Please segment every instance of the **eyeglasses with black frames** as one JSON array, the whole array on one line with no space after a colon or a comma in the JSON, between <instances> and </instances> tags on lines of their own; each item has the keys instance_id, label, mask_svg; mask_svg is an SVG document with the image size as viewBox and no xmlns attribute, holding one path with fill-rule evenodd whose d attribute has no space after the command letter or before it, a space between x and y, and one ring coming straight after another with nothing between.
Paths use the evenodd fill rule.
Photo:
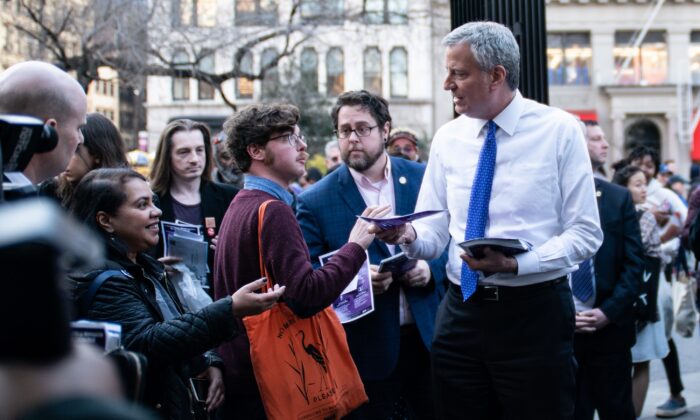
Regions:
<instances>
[{"instance_id":1,"label":"eyeglasses with black frames","mask_svg":"<svg viewBox=\"0 0 700 420\"><path fill-rule=\"evenodd\" d=\"M335 130L334 133L339 140L344 140L349 138L353 132L359 137L365 137L369 136L372 130L373 129L378 127L378 125L374 126L362 126L355 129L347 128L343 128L339 130Z\"/></svg>"}]
</instances>

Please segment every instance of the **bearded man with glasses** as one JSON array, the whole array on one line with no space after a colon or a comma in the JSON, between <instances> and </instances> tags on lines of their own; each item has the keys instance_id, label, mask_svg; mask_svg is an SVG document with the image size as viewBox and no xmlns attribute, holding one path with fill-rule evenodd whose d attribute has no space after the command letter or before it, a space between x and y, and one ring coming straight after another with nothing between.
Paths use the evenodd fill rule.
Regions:
<instances>
[{"instance_id":1,"label":"bearded man with glasses","mask_svg":"<svg viewBox=\"0 0 700 420\"><path fill-rule=\"evenodd\" d=\"M375 303L374 312L355 321L344 324L349 346L370 400L368 404L350 415L349 419L434 418L430 382L429 352L437 306L444 289L446 255L433 261L419 260L413 268L405 272L377 272L380 261L401 251L397 248L375 240L368 249ZM425 166L407 160L388 156L385 146L391 127L391 118L386 100L364 90L343 93L337 100L331 114L344 164L299 195L297 205L297 217L314 263L318 265L318 257L341 247L347 240L357 216L370 206L390 206L394 215L413 213Z\"/></svg>"}]
</instances>

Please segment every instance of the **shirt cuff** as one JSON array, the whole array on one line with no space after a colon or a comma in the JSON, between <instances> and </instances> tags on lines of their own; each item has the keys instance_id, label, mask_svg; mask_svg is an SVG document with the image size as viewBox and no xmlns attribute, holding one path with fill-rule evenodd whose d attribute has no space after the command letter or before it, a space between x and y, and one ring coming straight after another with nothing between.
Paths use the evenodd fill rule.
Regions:
<instances>
[{"instance_id":1,"label":"shirt cuff","mask_svg":"<svg viewBox=\"0 0 700 420\"><path fill-rule=\"evenodd\" d=\"M518 254L514 256L518 264L518 267L516 275L520 276L540 272L539 262L539 258L535 251L530 251L524 253Z\"/></svg>"},{"instance_id":2,"label":"shirt cuff","mask_svg":"<svg viewBox=\"0 0 700 420\"><path fill-rule=\"evenodd\" d=\"M409 244L403 244L399 245L400 249L405 252L408 256L413 258L413 257L419 250L420 248L417 244L418 240L416 237L416 240L415 240Z\"/></svg>"}]
</instances>

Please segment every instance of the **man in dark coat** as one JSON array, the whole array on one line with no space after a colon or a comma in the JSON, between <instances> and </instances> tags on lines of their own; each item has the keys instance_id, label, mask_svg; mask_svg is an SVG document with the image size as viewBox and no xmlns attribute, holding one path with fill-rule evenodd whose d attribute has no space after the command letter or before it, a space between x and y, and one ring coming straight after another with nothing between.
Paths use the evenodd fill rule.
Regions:
<instances>
[{"instance_id":1,"label":"man in dark coat","mask_svg":"<svg viewBox=\"0 0 700 420\"><path fill-rule=\"evenodd\" d=\"M591 293L579 294L576 283L579 272L572 274L572 287L577 312L574 351L578 363L575 419L593 419L596 409L601 419L635 419L634 408L632 403L631 364L631 348L635 342L633 305L638 293L643 270L643 251L638 220L630 193L625 189L597 177L595 183L598 206L604 238L601 246L589 264L580 264L588 273L586 279L591 281ZM585 124L588 150L594 173L598 174L607 157L608 142L598 124L588 120Z\"/></svg>"}]
</instances>

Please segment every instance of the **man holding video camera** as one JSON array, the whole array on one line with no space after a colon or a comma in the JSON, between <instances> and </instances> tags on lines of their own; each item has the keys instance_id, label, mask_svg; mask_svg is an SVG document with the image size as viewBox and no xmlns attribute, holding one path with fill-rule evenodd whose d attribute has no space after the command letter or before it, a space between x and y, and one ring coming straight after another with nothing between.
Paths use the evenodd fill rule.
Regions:
<instances>
[{"instance_id":1,"label":"man holding video camera","mask_svg":"<svg viewBox=\"0 0 700 420\"><path fill-rule=\"evenodd\" d=\"M36 185L59 174L65 170L78 145L84 140L80 129L86 123L87 97L79 83L65 72L48 63L36 61L27 61L12 66L0 75L0 114L16 114L36 117L55 130L58 136L58 142L52 150L34 154L25 167L20 169L24 175L32 184ZM2 139L3 143L9 139Z\"/></svg>"}]
</instances>

